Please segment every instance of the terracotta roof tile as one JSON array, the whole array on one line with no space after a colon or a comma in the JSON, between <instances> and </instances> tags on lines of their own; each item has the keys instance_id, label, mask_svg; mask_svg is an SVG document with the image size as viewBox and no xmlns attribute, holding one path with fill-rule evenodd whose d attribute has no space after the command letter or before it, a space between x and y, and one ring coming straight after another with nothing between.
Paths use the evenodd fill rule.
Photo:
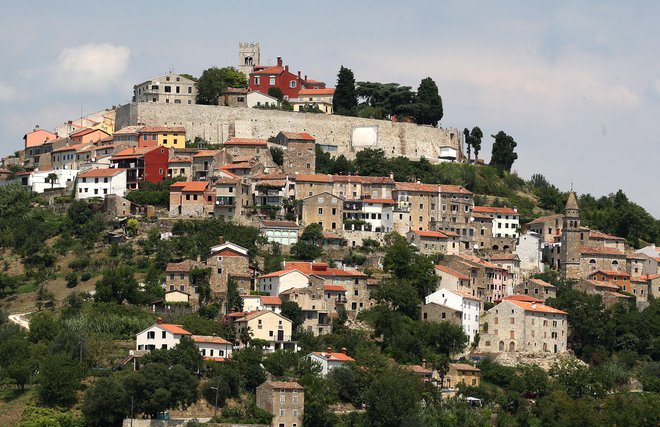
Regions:
<instances>
[{"instance_id":1,"label":"terracotta roof tile","mask_svg":"<svg viewBox=\"0 0 660 427\"><path fill-rule=\"evenodd\" d=\"M528 223L528 225L531 224L543 223L551 221L559 220L563 220L563 215L561 214L556 214L552 215L542 216L533 220Z\"/></svg>"},{"instance_id":2,"label":"terracotta roof tile","mask_svg":"<svg viewBox=\"0 0 660 427\"><path fill-rule=\"evenodd\" d=\"M282 303L281 299L279 297L275 296L261 296L260 300L262 304L267 305L281 305Z\"/></svg>"},{"instance_id":3,"label":"terracotta roof tile","mask_svg":"<svg viewBox=\"0 0 660 427\"><path fill-rule=\"evenodd\" d=\"M119 174L127 170L126 169L118 168L102 168L96 169L89 170L80 174L79 177L87 178L94 177L111 177Z\"/></svg>"},{"instance_id":4,"label":"terracotta roof tile","mask_svg":"<svg viewBox=\"0 0 660 427\"><path fill-rule=\"evenodd\" d=\"M174 334L187 335L192 335L191 333L186 330L182 328L182 325L174 324L157 324L157 326L159 326L164 329Z\"/></svg>"},{"instance_id":5,"label":"terracotta roof tile","mask_svg":"<svg viewBox=\"0 0 660 427\"><path fill-rule=\"evenodd\" d=\"M356 360L351 357L343 353L339 352L315 352L311 353L321 358L333 361L349 362L353 362Z\"/></svg>"},{"instance_id":6,"label":"terracotta roof tile","mask_svg":"<svg viewBox=\"0 0 660 427\"><path fill-rule=\"evenodd\" d=\"M339 292L345 292L347 291L346 288L340 285L333 285L329 284L327 285L323 285L323 289L324 291Z\"/></svg>"},{"instance_id":7,"label":"terracotta roof tile","mask_svg":"<svg viewBox=\"0 0 660 427\"><path fill-rule=\"evenodd\" d=\"M274 389L298 390L305 390L303 389L305 388L296 382L273 381L268 381L264 384L267 384Z\"/></svg>"},{"instance_id":8,"label":"terracotta roof tile","mask_svg":"<svg viewBox=\"0 0 660 427\"><path fill-rule=\"evenodd\" d=\"M267 227L271 227L292 228L299 228L299 227L295 222L291 221L279 221L263 220L262 222L261 220L261 225Z\"/></svg>"},{"instance_id":9,"label":"terracotta roof tile","mask_svg":"<svg viewBox=\"0 0 660 427\"><path fill-rule=\"evenodd\" d=\"M332 88L325 88L323 89L301 89L298 94L298 97L305 96L312 96L316 95L319 96L323 96L334 95L336 89Z\"/></svg>"},{"instance_id":10,"label":"terracotta roof tile","mask_svg":"<svg viewBox=\"0 0 660 427\"><path fill-rule=\"evenodd\" d=\"M425 192L438 193L440 189L440 186L436 184L408 183L410 182L395 182L395 190L400 191Z\"/></svg>"},{"instance_id":11,"label":"terracotta roof tile","mask_svg":"<svg viewBox=\"0 0 660 427\"><path fill-rule=\"evenodd\" d=\"M221 152L221 150L200 150L199 152L193 155L193 157L213 157Z\"/></svg>"},{"instance_id":12,"label":"terracotta roof tile","mask_svg":"<svg viewBox=\"0 0 660 427\"><path fill-rule=\"evenodd\" d=\"M139 133L161 133L165 132L180 133L185 133L186 131L185 127L178 127L158 126L143 126L139 131Z\"/></svg>"},{"instance_id":13,"label":"terracotta roof tile","mask_svg":"<svg viewBox=\"0 0 660 427\"><path fill-rule=\"evenodd\" d=\"M193 342L197 343L220 344L228 345L232 345L232 343L220 337L215 336L193 335L191 338Z\"/></svg>"},{"instance_id":14,"label":"terracotta roof tile","mask_svg":"<svg viewBox=\"0 0 660 427\"><path fill-rule=\"evenodd\" d=\"M315 141L314 137L308 133L304 132L299 133L295 132L280 132L288 139L298 140Z\"/></svg>"},{"instance_id":15,"label":"terracotta roof tile","mask_svg":"<svg viewBox=\"0 0 660 427\"><path fill-rule=\"evenodd\" d=\"M511 303L527 311L544 313L557 314L567 314L567 312L553 308L554 307L547 306L541 303L511 300L507 300Z\"/></svg>"},{"instance_id":16,"label":"terracotta roof tile","mask_svg":"<svg viewBox=\"0 0 660 427\"><path fill-rule=\"evenodd\" d=\"M472 192L459 185L440 185L440 192L442 193L457 194L462 194L466 195L473 194Z\"/></svg>"},{"instance_id":17,"label":"terracotta roof tile","mask_svg":"<svg viewBox=\"0 0 660 427\"><path fill-rule=\"evenodd\" d=\"M580 253L583 254L606 255L613 255L624 256L626 255L617 249L606 247L580 247Z\"/></svg>"},{"instance_id":18,"label":"terracotta roof tile","mask_svg":"<svg viewBox=\"0 0 660 427\"><path fill-rule=\"evenodd\" d=\"M448 267L440 265L435 265L435 268L439 270L455 277L461 280L469 280L469 277L462 274Z\"/></svg>"},{"instance_id":19,"label":"terracotta roof tile","mask_svg":"<svg viewBox=\"0 0 660 427\"><path fill-rule=\"evenodd\" d=\"M518 212L511 208L507 207L500 207L480 206L474 206L473 212L482 213L508 214L511 215L518 215Z\"/></svg>"},{"instance_id":20,"label":"terracotta roof tile","mask_svg":"<svg viewBox=\"0 0 660 427\"><path fill-rule=\"evenodd\" d=\"M535 284L539 286L546 287L555 288L555 286L551 284L540 279L529 279L528 283L529 282Z\"/></svg>"},{"instance_id":21,"label":"terracotta roof tile","mask_svg":"<svg viewBox=\"0 0 660 427\"><path fill-rule=\"evenodd\" d=\"M198 192L205 191L209 183L208 181L185 181L181 182L176 182L170 185L170 190L173 191L194 192Z\"/></svg>"},{"instance_id":22,"label":"terracotta roof tile","mask_svg":"<svg viewBox=\"0 0 660 427\"><path fill-rule=\"evenodd\" d=\"M421 237L427 237L434 238L447 239L448 237L445 233L440 231L420 230L412 230L413 233L416 234Z\"/></svg>"},{"instance_id":23,"label":"terracotta roof tile","mask_svg":"<svg viewBox=\"0 0 660 427\"><path fill-rule=\"evenodd\" d=\"M231 138L223 144L226 146L267 146L268 142L264 139L246 138Z\"/></svg>"},{"instance_id":24,"label":"terracotta roof tile","mask_svg":"<svg viewBox=\"0 0 660 427\"><path fill-rule=\"evenodd\" d=\"M591 230L590 233L590 239L605 240L610 240L625 241L625 239L621 237L616 236L601 232L597 230Z\"/></svg>"},{"instance_id":25,"label":"terracotta roof tile","mask_svg":"<svg viewBox=\"0 0 660 427\"><path fill-rule=\"evenodd\" d=\"M450 363L448 366L457 370L478 372L481 370L480 369L474 366L466 364L460 363Z\"/></svg>"},{"instance_id":26,"label":"terracotta roof tile","mask_svg":"<svg viewBox=\"0 0 660 427\"><path fill-rule=\"evenodd\" d=\"M621 272L609 270L597 270L589 274L590 277L599 273L603 275L609 276L613 276L630 277L630 274L626 272Z\"/></svg>"}]
</instances>

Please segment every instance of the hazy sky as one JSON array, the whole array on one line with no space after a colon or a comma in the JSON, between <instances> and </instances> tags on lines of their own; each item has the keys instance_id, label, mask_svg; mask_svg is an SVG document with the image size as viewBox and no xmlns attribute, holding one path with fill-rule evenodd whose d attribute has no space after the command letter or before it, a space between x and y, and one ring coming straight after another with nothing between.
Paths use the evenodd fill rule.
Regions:
<instances>
[{"instance_id":1,"label":"hazy sky","mask_svg":"<svg viewBox=\"0 0 660 427\"><path fill-rule=\"evenodd\" d=\"M334 86L340 64L352 68L358 81L396 82L417 87L421 79L430 75L439 86L445 110L442 126L461 128L479 125L485 133L482 156L489 159L493 135L502 129L517 140L519 158L512 168L525 178L540 172L565 191L573 180L575 190L600 196L621 189L658 218L660 214L659 168L660 158L660 2L584 1L509 1L487 2L451 1L179 1L40 2L26 0L4 4L2 16L3 35L0 39L0 155L22 148L22 136L36 124L49 129L84 113L131 101L132 85L173 70L197 75L210 66L236 65L239 41L261 42L262 63L273 63L278 55L293 69Z\"/></svg>"}]
</instances>

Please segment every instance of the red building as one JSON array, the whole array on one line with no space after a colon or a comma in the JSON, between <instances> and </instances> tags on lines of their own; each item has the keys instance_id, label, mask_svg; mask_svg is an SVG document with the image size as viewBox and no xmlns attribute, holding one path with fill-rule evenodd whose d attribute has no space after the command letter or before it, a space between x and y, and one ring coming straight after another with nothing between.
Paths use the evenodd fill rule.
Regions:
<instances>
[{"instance_id":1,"label":"red building","mask_svg":"<svg viewBox=\"0 0 660 427\"><path fill-rule=\"evenodd\" d=\"M170 149L162 146L152 146L150 147L136 147L128 148L119 152L112 156L111 160L113 167L115 167L127 169L127 189L138 189L145 180L154 183L162 182L165 178L167 173Z\"/></svg>"},{"instance_id":2,"label":"red building","mask_svg":"<svg viewBox=\"0 0 660 427\"><path fill-rule=\"evenodd\" d=\"M283 66L282 57L277 57L277 66L263 66L259 65L255 66L253 72L250 73L249 82L249 87L250 91L258 91L264 94L268 94L268 90L272 87L277 87L281 89L285 99L297 98L300 89L314 89L325 88L325 83L320 81L308 80L306 75L303 79L299 70L297 74L290 73L288 65Z\"/></svg>"}]
</instances>

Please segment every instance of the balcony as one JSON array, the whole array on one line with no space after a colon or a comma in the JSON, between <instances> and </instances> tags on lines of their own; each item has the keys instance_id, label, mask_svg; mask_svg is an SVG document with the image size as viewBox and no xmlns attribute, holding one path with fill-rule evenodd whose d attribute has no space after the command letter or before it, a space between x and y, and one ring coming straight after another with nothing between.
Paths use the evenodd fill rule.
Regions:
<instances>
[{"instance_id":1,"label":"balcony","mask_svg":"<svg viewBox=\"0 0 660 427\"><path fill-rule=\"evenodd\" d=\"M232 207L236 206L236 198L234 197L227 197L221 196L223 197L216 197L216 206L222 207L224 206L228 207Z\"/></svg>"}]
</instances>

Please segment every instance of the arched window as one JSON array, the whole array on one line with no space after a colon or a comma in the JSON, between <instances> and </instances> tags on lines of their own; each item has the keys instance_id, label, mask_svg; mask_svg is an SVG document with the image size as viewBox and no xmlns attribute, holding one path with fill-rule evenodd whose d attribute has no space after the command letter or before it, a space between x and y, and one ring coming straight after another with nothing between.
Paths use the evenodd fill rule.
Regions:
<instances>
[{"instance_id":1,"label":"arched window","mask_svg":"<svg viewBox=\"0 0 660 427\"><path fill-rule=\"evenodd\" d=\"M617 260L613 260L611 264L614 271L618 271L619 265L618 261Z\"/></svg>"},{"instance_id":2,"label":"arched window","mask_svg":"<svg viewBox=\"0 0 660 427\"><path fill-rule=\"evenodd\" d=\"M492 250L499 250L499 249L498 245L493 245L492 248Z\"/></svg>"},{"instance_id":3,"label":"arched window","mask_svg":"<svg viewBox=\"0 0 660 427\"><path fill-rule=\"evenodd\" d=\"M511 248L507 245L505 245L504 247L503 245L503 250L506 251L507 251Z\"/></svg>"},{"instance_id":4,"label":"arched window","mask_svg":"<svg viewBox=\"0 0 660 427\"><path fill-rule=\"evenodd\" d=\"M503 341L500 341L499 344L499 351L503 352L505 349L505 345Z\"/></svg>"},{"instance_id":5,"label":"arched window","mask_svg":"<svg viewBox=\"0 0 660 427\"><path fill-rule=\"evenodd\" d=\"M509 352L515 352L515 344L512 340L509 345Z\"/></svg>"}]
</instances>

